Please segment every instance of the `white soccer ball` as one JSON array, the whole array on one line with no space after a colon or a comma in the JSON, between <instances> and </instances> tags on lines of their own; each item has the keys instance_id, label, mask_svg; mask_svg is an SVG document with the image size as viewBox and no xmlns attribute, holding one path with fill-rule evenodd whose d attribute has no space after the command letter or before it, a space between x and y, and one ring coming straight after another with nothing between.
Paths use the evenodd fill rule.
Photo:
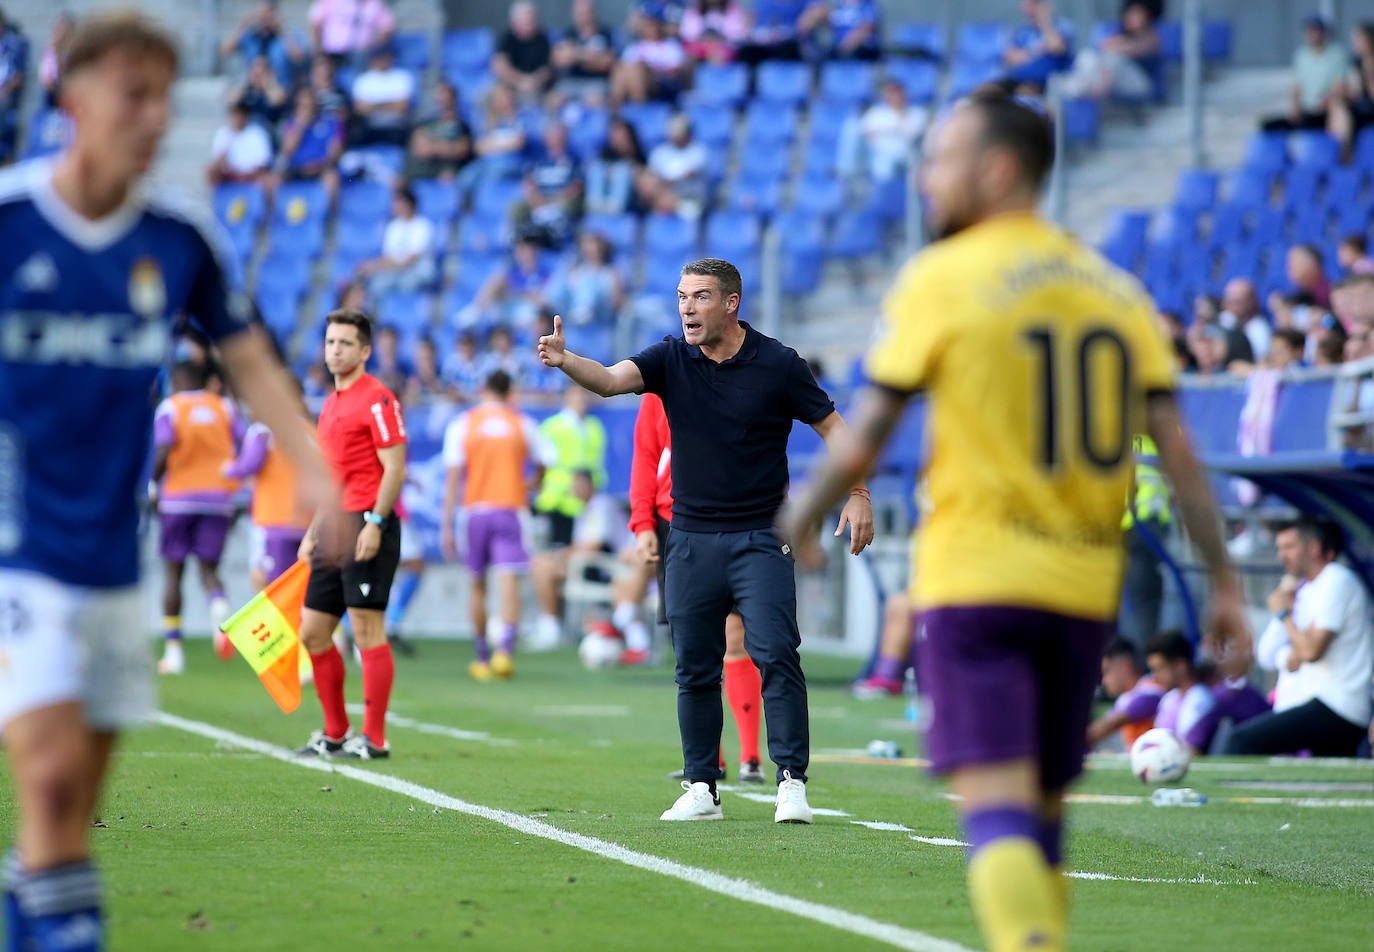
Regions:
<instances>
[{"instance_id":1,"label":"white soccer ball","mask_svg":"<svg viewBox=\"0 0 1374 952\"><path fill-rule=\"evenodd\" d=\"M607 630L608 626L596 625L586 632L580 642L578 652L584 666L591 671L616 666L624 649L624 641L612 630Z\"/></svg>"},{"instance_id":2,"label":"white soccer ball","mask_svg":"<svg viewBox=\"0 0 1374 952\"><path fill-rule=\"evenodd\" d=\"M1154 728L1141 735L1133 744L1130 753L1131 770L1135 776L1147 785L1175 783L1185 776L1190 765L1191 753L1187 745L1170 730L1165 728Z\"/></svg>"}]
</instances>

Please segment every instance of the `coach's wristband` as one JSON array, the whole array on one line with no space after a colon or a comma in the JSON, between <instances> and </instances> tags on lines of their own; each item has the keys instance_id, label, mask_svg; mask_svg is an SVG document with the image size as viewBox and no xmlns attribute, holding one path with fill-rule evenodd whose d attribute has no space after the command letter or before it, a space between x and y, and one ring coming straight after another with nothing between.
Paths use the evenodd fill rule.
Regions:
<instances>
[{"instance_id":1,"label":"coach's wristband","mask_svg":"<svg viewBox=\"0 0 1374 952\"><path fill-rule=\"evenodd\" d=\"M1292 614L1292 610L1286 609L1277 614L1278 621L1285 622Z\"/></svg>"},{"instance_id":2,"label":"coach's wristband","mask_svg":"<svg viewBox=\"0 0 1374 952\"><path fill-rule=\"evenodd\" d=\"M384 524L385 520L383 516L377 514L370 510L363 513L363 518L368 522L380 527Z\"/></svg>"}]
</instances>

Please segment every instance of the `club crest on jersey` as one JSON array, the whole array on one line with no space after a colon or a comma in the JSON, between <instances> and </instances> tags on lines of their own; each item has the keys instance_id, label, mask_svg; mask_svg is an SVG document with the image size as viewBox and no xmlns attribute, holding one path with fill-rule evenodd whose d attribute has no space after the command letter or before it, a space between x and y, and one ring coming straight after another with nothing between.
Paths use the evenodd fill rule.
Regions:
<instances>
[{"instance_id":1,"label":"club crest on jersey","mask_svg":"<svg viewBox=\"0 0 1374 952\"><path fill-rule=\"evenodd\" d=\"M128 289L130 307L137 315L146 320L161 318L165 312L167 301L166 290L161 269L155 259L145 257L135 261L130 273Z\"/></svg>"},{"instance_id":2,"label":"club crest on jersey","mask_svg":"<svg viewBox=\"0 0 1374 952\"><path fill-rule=\"evenodd\" d=\"M29 257L16 273L16 282L23 291L34 293L46 293L54 291L58 284L59 276L53 260L44 252L36 252Z\"/></svg>"}]
</instances>

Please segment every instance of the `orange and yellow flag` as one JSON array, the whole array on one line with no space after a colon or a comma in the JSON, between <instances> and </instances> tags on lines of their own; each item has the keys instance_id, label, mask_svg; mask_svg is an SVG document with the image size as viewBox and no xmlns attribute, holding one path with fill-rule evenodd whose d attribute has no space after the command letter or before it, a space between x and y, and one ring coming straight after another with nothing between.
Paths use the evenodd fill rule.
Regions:
<instances>
[{"instance_id":1,"label":"orange and yellow flag","mask_svg":"<svg viewBox=\"0 0 1374 952\"><path fill-rule=\"evenodd\" d=\"M301 695L299 664L301 645L298 632L310 570L308 563L298 561L223 623L221 629L238 651L249 663L273 699L285 713L291 713L299 706Z\"/></svg>"}]
</instances>

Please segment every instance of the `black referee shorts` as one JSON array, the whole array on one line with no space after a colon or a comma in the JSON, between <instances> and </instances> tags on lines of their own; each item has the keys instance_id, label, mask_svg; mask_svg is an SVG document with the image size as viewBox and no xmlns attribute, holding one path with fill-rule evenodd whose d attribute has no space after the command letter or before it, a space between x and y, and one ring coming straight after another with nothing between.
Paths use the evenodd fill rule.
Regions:
<instances>
[{"instance_id":1,"label":"black referee shorts","mask_svg":"<svg viewBox=\"0 0 1374 952\"><path fill-rule=\"evenodd\" d=\"M390 589L400 561L401 535L400 520L393 514L388 516L381 527L381 539L377 554L370 560L359 562L354 559L352 544L342 564L326 564L317 550L311 565L311 573L306 592L304 607L337 617L342 616L350 608L384 611L388 604ZM362 513L347 513L342 517L353 529L350 539L354 540L364 524Z\"/></svg>"}]
</instances>

